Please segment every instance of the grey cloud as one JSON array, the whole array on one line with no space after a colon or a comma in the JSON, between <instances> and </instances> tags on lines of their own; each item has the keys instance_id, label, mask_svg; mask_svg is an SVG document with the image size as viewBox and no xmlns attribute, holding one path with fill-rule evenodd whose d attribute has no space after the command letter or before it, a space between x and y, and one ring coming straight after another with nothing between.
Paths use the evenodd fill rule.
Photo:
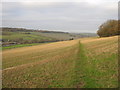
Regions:
<instances>
[{"instance_id":1,"label":"grey cloud","mask_svg":"<svg viewBox=\"0 0 120 90\"><path fill-rule=\"evenodd\" d=\"M60 30L72 32L96 32L100 24L109 19L117 19L117 8L110 8L103 6L106 5L111 5L111 2L107 2L97 5L93 5L93 6L88 3L84 2L74 3L75 2L70 2L64 3L66 2L57 3L53 3L42 6L40 5L42 4L36 4L36 6L32 5L28 5L28 6L19 2L15 3L9 3L5 2L7 3L3 3L3 26L14 27L19 27L30 28L39 29L56 30ZM116 1L115 4L116 5L117 5Z\"/></svg>"}]
</instances>

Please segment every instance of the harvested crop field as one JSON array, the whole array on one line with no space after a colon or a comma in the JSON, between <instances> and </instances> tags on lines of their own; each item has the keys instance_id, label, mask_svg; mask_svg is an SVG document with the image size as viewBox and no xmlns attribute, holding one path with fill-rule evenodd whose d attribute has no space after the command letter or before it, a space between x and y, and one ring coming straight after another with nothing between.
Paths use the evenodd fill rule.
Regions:
<instances>
[{"instance_id":1,"label":"harvested crop field","mask_svg":"<svg viewBox=\"0 0 120 90\"><path fill-rule=\"evenodd\" d=\"M115 36L114 37L102 38L85 38L74 40L68 41L64 41L47 44L38 45L36 46L17 48L3 51L2 53L3 57L3 88L113 88L118 87L118 57L118 38L119 37Z\"/></svg>"}]
</instances>

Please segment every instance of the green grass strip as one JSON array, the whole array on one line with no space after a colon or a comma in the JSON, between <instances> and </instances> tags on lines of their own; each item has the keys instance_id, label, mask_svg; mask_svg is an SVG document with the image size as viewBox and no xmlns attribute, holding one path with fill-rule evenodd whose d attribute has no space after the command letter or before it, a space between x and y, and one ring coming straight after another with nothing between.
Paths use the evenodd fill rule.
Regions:
<instances>
[{"instance_id":1,"label":"green grass strip","mask_svg":"<svg viewBox=\"0 0 120 90\"><path fill-rule=\"evenodd\" d=\"M75 81L75 85L74 83L75 87L80 88L93 88L94 87L95 88L96 87L96 83L94 79L90 78L90 74L92 70L94 72L89 66L89 64L87 62L87 58L85 54L84 46L79 42L79 49L77 58L75 68L75 79L76 77Z\"/></svg>"},{"instance_id":2,"label":"green grass strip","mask_svg":"<svg viewBox=\"0 0 120 90\"><path fill-rule=\"evenodd\" d=\"M40 45L42 43L33 43L31 44L21 44L8 46L2 47L2 50L10 49L22 47L32 46L36 45Z\"/></svg>"}]
</instances>

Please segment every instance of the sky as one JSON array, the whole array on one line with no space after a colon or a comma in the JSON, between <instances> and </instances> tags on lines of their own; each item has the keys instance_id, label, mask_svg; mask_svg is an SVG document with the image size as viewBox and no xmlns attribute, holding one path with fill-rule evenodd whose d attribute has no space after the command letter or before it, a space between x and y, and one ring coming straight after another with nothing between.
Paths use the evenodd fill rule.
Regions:
<instances>
[{"instance_id":1,"label":"sky","mask_svg":"<svg viewBox=\"0 0 120 90\"><path fill-rule=\"evenodd\" d=\"M118 19L118 0L68 0L26 0L2 0L2 11L0 12L0 16L2 16L2 27L24 28L32 29L47 30L59 31L72 32L84 32L95 33L98 29L101 24L108 20L113 19Z\"/></svg>"}]
</instances>

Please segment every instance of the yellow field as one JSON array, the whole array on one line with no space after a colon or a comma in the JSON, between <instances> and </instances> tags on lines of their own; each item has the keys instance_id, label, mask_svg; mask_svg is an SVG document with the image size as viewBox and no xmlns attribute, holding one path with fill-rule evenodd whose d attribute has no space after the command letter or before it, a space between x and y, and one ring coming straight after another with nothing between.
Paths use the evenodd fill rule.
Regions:
<instances>
[{"instance_id":1,"label":"yellow field","mask_svg":"<svg viewBox=\"0 0 120 90\"><path fill-rule=\"evenodd\" d=\"M76 40L58 42L54 43L38 45L37 46L25 47L8 50L6 50L2 52L3 58L3 88L7 87L7 88L11 87L18 88L54 88L52 87L64 88L68 87L69 88L77 88L75 87L84 88L97 88L101 87L104 88L113 87L117 87L118 83L117 82L117 78L118 74L117 69L118 71L117 57L118 51L117 53L118 47L118 38L119 37L115 36L114 37L102 38L84 38Z\"/></svg>"},{"instance_id":2,"label":"yellow field","mask_svg":"<svg viewBox=\"0 0 120 90\"><path fill-rule=\"evenodd\" d=\"M34 46L30 47L26 47L20 48L9 50L3 51L3 69L6 69L21 65L26 64L24 65L29 64L36 61L39 62L37 61L42 61L43 59L47 59L43 61L45 61L51 58L56 57L57 54L59 58L60 56L59 54L67 55L68 52L64 54L63 51L65 51L60 49L64 49L67 50L67 48L68 48L78 43L77 42L76 40L74 41L67 41L54 43L42 45Z\"/></svg>"}]
</instances>

